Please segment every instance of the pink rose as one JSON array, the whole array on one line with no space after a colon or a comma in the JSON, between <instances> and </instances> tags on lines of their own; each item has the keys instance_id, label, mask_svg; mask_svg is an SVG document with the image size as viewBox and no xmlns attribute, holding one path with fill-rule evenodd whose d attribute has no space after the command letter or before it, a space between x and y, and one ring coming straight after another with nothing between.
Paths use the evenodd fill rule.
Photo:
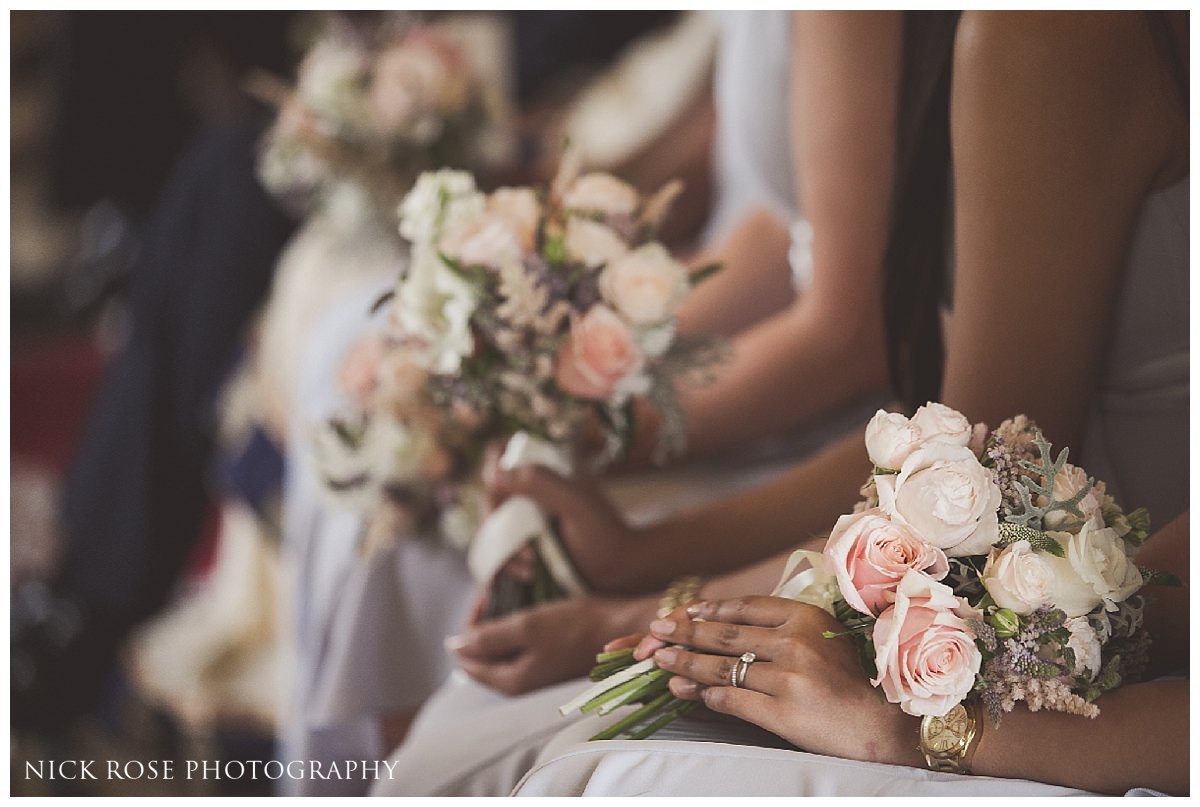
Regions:
<instances>
[{"instance_id":1,"label":"pink rose","mask_svg":"<svg viewBox=\"0 0 1200 807\"><path fill-rule=\"evenodd\" d=\"M881 510L876 508L839 518L823 550L826 562L836 576L841 595L852 608L866 614L877 615L892 603L893 595L900 582L910 570L920 571L936 580L942 579L948 572L948 561L943 551L925 541L903 523L890 520Z\"/></svg>"},{"instance_id":2,"label":"pink rose","mask_svg":"<svg viewBox=\"0 0 1200 807\"><path fill-rule=\"evenodd\" d=\"M556 381L563 390L578 397L600 400L614 399L629 388L628 382L640 371L643 363L643 356L625 322L611 309L602 305L595 305L582 318L573 318L570 336L560 350L556 370Z\"/></svg>"},{"instance_id":3,"label":"pink rose","mask_svg":"<svg viewBox=\"0 0 1200 807\"><path fill-rule=\"evenodd\" d=\"M600 277L600 287L605 299L632 323L638 326L653 326L664 322L672 317L690 288L688 275L684 266L673 259L660 243L648 243L628 253L609 264Z\"/></svg>"},{"instance_id":4,"label":"pink rose","mask_svg":"<svg viewBox=\"0 0 1200 807\"><path fill-rule=\"evenodd\" d=\"M971 691L982 660L973 632L964 618L981 618L979 612L973 610L948 587L915 570L909 570L896 590L894 605L882 613L874 626L873 637L878 675L871 683L881 686L888 701L899 705L906 714L917 716L945 714Z\"/></svg>"},{"instance_id":5,"label":"pink rose","mask_svg":"<svg viewBox=\"0 0 1200 807\"><path fill-rule=\"evenodd\" d=\"M639 194L633 186L609 174L601 173L592 173L581 176L573 182L564 197L563 203L568 209L603 213L607 215L633 215L639 203Z\"/></svg>"}]
</instances>

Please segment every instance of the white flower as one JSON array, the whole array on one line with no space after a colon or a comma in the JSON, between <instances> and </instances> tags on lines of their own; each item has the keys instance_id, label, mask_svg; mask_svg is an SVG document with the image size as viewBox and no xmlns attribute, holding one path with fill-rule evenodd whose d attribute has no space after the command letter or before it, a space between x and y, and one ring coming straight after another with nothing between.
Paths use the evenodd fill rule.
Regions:
<instances>
[{"instance_id":1,"label":"white flower","mask_svg":"<svg viewBox=\"0 0 1200 807\"><path fill-rule=\"evenodd\" d=\"M1073 672L1078 675L1085 675L1089 680L1093 680L1099 672L1102 664L1101 642L1096 632L1092 627L1086 617L1073 617L1065 620L1064 625L1070 632L1070 637L1066 646L1073 651L1075 664Z\"/></svg>"},{"instance_id":2,"label":"white flower","mask_svg":"<svg viewBox=\"0 0 1200 807\"><path fill-rule=\"evenodd\" d=\"M892 413L879 409L866 426L865 441L869 457L875 466L883 469L898 470L911 453L921 445L921 431L904 414Z\"/></svg>"},{"instance_id":3,"label":"white flower","mask_svg":"<svg viewBox=\"0 0 1200 807\"><path fill-rule=\"evenodd\" d=\"M567 209L589 212L599 212L608 215L632 215L639 205L639 193L632 186L608 174L600 173L592 173L581 176L572 183L564 196L563 203Z\"/></svg>"},{"instance_id":4,"label":"white flower","mask_svg":"<svg viewBox=\"0 0 1200 807\"><path fill-rule=\"evenodd\" d=\"M1116 603L1125 600L1139 589L1143 583L1142 574L1127 553L1125 543L1112 528L1094 526L1094 522L1088 521L1082 527L1077 535L1072 535L1065 543L1066 555L1071 567L1105 604L1107 610L1113 610ZM1055 533L1059 537L1065 533Z\"/></svg>"},{"instance_id":5,"label":"white flower","mask_svg":"<svg viewBox=\"0 0 1200 807\"><path fill-rule=\"evenodd\" d=\"M569 259L589 267L601 266L612 262L628 253L628 247L624 240L611 228L601 223L573 216L568 219L564 239L565 250Z\"/></svg>"},{"instance_id":6,"label":"white flower","mask_svg":"<svg viewBox=\"0 0 1200 807\"><path fill-rule=\"evenodd\" d=\"M392 321L401 338L411 347L415 362L434 373L452 373L458 370L462 359L474 350L474 342L470 327L470 320L478 303L476 292L468 283L451 270L429 248L418 248L414 250L408 274L400 281L391 311Z\"/></svg>"},{"instance_id":7,"label":"white flower","mask_svg":"<svg viewBox=\"0 0 1200 807\"><path fill-rule=\"evenodd\" d=\"M485 197L476 190L474 179L469 172L449 170L421 173L412 189L401 203L399 210L400 218L399 231L402 236L415 244L436 242L441 232L452 230L484 213Z\"/></svg>"},{"instance_id":8,"label":"white flower","mask_svg":"<svg viewBox=\"0 0 1200 807\"><path fill-rule=\"evenodd\" d=\"M958 446L967 446L972 436L972 427L969 421L959 412L941 403L930 402L916 410L911 423L918 428L923 443L941 443Z\"/></svg>"},{"instance_id":9,"label":"white flower","mask_svg":"<svg viewBox=\"0 0 1200 807\"><path fill-rule=\"evenodd\" d=\"M1001 502L1001 493L991 474L966 447L934 442L914 451L903 463L898 475L876 475L875 480L881 507L887 514L902 519L926 540L942 549L951 557L987 553L998 538L997 510Z\"/></svg>"},{"instance_id":10,"label":"white flower","mask_svg":"<svg viewBox=\"0 0 1200 807\"><path fill-rule=\"evenodd\" d=\"M361 118L361 108L369 61L365 51L344 39L326 38L317 42L307 53L298 70L297 93L301 101L321 117L335 121L340 127Z\"/></svg>"},{"instance_id":11,"label":"white flower","mask_svg":"<svg viewBox=\"0 0 1200 807\"><path fill-rule=\"evenodd\" d=\"M992 549L981 577L981 582L998 606L1008 609L1019 615L1027 615L1041 607L1052 605L1055 584L1054 569L1045 561L1043 553L1035 552L1027 541L1022 540L1002 549Z\"/></svg>"},{"instance_id":12,"label":"white flower","mask_svg":"<svg viewBox=\"0 0 1200 807\"><path fill-rule=\"evenodd\" d=\"M674 260L662 245L656 242L644 245L609 263L599 279L601 292L619 313L634 325L646 327L659 324L672 318L690 288L688 273L682 264Z\"/></svg>"},{"instance_id":13,"label":"white flower","mask_svg":"<svg viewBox=\"0 0 1200 807\"><path fill-rule=\"evenodd\" d=\"M786 598L802 603L813 605L835 616L835 602L841 595L836 576L829 571L822 553L805 550L797 550L789 558L781 581L773 591L772 596ZM797 571L802 564L807 564L806 568Z\"/></svg>"}]
</instances>

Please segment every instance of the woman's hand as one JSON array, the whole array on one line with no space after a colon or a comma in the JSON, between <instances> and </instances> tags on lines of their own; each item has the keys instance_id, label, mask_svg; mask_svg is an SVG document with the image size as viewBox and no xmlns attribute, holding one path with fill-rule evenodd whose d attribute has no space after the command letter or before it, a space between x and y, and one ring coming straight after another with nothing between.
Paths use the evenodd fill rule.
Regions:
<instances>
[{"instance_id":1,"label":"woman's hand","mask_svg":"<svg viewBox=\"0 0 1200 807\"><path fill-rule=\"evenodd\" d=\"M559 532L565 550L589 589L602 592L620 590L620 575L623 569L637 564L627 556L638 544L635 530L627 524L594 479L566 479L542 467L528 466L510 470L496 470L489 475L489 493L497 502L513 495L526 495L559 520Z\"/></svg>"},{"instance_id":2,"label":"woman's hand","mask_svg":"<svg viewBox=\"0 0 1200 807\"><path fill-rule=\"evenodd\" d=\"M595 657L608 637L635 629L653 616L656 605L654 598L632 599L610 599L579 597L548 602L492 620L468 626L460 635L447 638L447 647L471 677L508 695L516 695L588 673L595 664Z\"/></svg>"},{"instance_id":3,"label":"woman's hand","mask_svg":"<svg viewBox=\"0 0 1200 807\"><path fill-rule=\"evenodd\" d=\"M775 597L751 597L695 604L652 623L648 638L705 652L693 652L674 646L659 648L653 655L659 666L677 675L669 682L672 693L685 700L702 700L708 708L752 722L810 752L867 761L920 766L924 763L916 749L918 721L883 699L861 668L852 642L846 637L824 638L823 631L841 632L843 626L819 608ZM730 676L739 657L747 651L757 654L740 687L731 686Z\"/></svg>"}]
</instances>

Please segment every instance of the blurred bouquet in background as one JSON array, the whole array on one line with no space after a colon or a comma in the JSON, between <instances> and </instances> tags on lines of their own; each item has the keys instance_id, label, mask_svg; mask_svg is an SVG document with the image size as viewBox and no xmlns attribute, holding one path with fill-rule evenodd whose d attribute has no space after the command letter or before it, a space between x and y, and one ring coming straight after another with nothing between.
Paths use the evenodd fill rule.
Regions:
<instances>
[{"instance_id":1,"label":"blurred bouquet in background","mask_svg":"<svg viewBox=\"0 0 1200 807\"><path fill-rule=\"evenodd\" d=\"M264 143L258 171L266 188L301 213L326 200L340 183L354 182L388 213L421 171L449 165L481 172L509 158L511 117L504 71L497 71L488 23L465 14L427 22L412 13L387 14L376 25L358 26L339 16L332 16L301 62L294 88L259 74L250 89L279 105L279 114Z\"/></svg>"},{"instance_id":2,"label":"blurred bouquet in background","mask_svg":"<svg viewBox=\"0 0 1200 807\"><path fill-rule=\"evenodd\" d=\"M486 441L507 440L501 467L540 464L567 476L573 471L573 449L594 431L603 437L598 467L619 457L633 441L633 398L641 395L660 412L662 424L655 453L660 459L682 448L685 432L676 390L682 379L704 380L722 351L718 340L677 336L674 315L693 285L714 269L690 273L655 240L655 231L682 187L674 182L648 198L609 174L579 174L569 155L547 194L528 188L502 188L484 195L469 172L445 170L423 174L400 206L400 232L410 243L410 265L387 302L387 324L364 389L372 391L357 422L332 421L324 431L325 456L336 456L343 467L325 477L343 489L381 487L396 494L396 482L441 480L440 469L477 468ZM470 550L469 563L478 580L492 584L491 616L582 589L548 519L530 499L514 496L488 516ZM465 508L454 508L455 526L470 524Z\"/></svg>"}]
</instances>

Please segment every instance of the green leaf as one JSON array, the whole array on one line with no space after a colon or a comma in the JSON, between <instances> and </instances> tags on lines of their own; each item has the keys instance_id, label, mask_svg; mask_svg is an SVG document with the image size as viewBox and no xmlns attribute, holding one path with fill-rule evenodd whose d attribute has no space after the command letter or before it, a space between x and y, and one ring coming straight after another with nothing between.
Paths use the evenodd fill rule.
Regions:
<instances>
[{"instance_id":1,"label":"green leaf","mask_svg":"<svg viewBox=\"0 0 1200 807\"><path fill-rule=\"evenodd\" d=\"M996 542L998 546L1007 546L1023 540L1027 541L1034 550L1046 552L1060 558L1065 556L1065 551L1059 543L1045 532L1020 524L1016 524L1005 521L999 524L1000 541Z\"/></svg>"},{"instance_id":2,"label":"green leaf","mask_svg":"<svg viewBox=\"0 0 1200 807\"><path fill-rule=\"evenodd\" d=\"M703 266L693 271L689 277L690 284L693 288L724 269L723 264L719 263L712 263Z\"/></svg>"},{"instance_id":3,"label":"green leaf","mask_svg":"<svg viewBox=\"0 0 1200 807\"><path fill-rule=\"evenodd\" d=\"M561 236L553 238L547 239L542 250L542 254L546 261L554 265L560 265L566 261L567 254L565 244L565 239Z\"/></svg>"}]
</instances>

